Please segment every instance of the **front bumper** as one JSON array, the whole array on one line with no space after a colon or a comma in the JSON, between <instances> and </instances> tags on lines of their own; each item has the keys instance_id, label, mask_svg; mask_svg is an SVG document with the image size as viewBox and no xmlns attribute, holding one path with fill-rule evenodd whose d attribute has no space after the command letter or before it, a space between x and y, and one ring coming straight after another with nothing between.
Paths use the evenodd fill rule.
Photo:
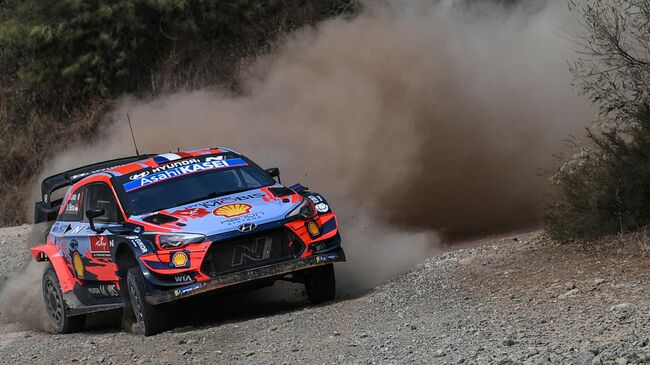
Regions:
<instances>
[{"instance_id":1,"label":"front bumper","mask_svg":"<svg viewBox=\"0 0 650 365\"><path fill-rule=\"evenodd\" d=\"M250 269L224 275L202 282L187 285L171 290L147 294L146 298L147 302L153 305L161 304L234 285L266 278L283 275L302 270L335 262L340 262L347 261L342 247L334 251L314 255L304 259L296 259Z\"/></svg>"}]
</instances>

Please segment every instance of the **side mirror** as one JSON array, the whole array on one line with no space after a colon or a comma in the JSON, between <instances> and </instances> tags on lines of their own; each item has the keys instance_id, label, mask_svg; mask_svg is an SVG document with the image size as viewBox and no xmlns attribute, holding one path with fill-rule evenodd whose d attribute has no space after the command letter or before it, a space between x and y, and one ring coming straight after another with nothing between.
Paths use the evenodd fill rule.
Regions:
<instances>
[{"instance_id":1,"label":"side mirror","mask_svg":"<svg viewBox=\"0 0 650 365\"><path fill-rule=\"evenodd\" d=\"M281 183L280 178L280 173L279 168L275 167L273 168L269 168L265 170L271 177L276 178L279 183Z\"/></svg>"},{"instance_id":2,"label":"side mirror","mask_svg":"<svg viewBox=\"0 0 650 365\"><path fill-rule=\"evenodd\" d=\"M99 229L96 228L94 224L93 219L104 215L106 213L105 212L104 208L98 208L96 209L90 209L85 212L87 218L88 218L91 230L92 230L98 233L101 233L105 230L103 228Z\"/></svg>"},{"instance_id":3,"label":"side mirror","mask_svg":"<svg viewBox=\"0 0 650 365\"><path fill-rule=\"evenodd\" d=\"M41 202L35 203L34 216L34 223L36 224L44 222L48 222L56 220L58 212L58 205L51 208L48 208L45 203Z\"/></svg>"}]
</instances>

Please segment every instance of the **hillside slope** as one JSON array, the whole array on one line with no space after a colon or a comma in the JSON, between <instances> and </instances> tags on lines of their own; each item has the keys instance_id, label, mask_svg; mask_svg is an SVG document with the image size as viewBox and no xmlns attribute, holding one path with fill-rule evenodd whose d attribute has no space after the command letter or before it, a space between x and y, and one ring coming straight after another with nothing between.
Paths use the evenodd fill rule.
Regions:
<instances>
[{"instance_id":1,"label":"hillside slope","mask_svg":"<svg viewBox=\"0 0 650 365\"><path fill-rule=\"evenodd\" d=\"M300 293L296 287L284 286L287 296L268 296L275 288L261 292L228 296L177 308L177 329L146 339L123 332L109 324L98 325L84 333L72 335L54 335L27 329L17 324L3 324L0 328L0 363L11 363L29 361L36 364L75 361L82 363L204 363L209 360L224 363L390 363L543 364L547 363L604 364L650 364L650 239L645 233L611 238L595 244L558 244L547 239L542 231L496 238L486 238L468 244L476 247L457 250L427 260L409 273L396 278L365 295L341 299L329 305L309 307L303 299L286 299ZM18 247L10 243L1 250L4 260L10 259L3 253ZM1 230L0 234L14 233L26 228ZM200 321L187 316L191 313L203 313Z\"/></svg>"}]
</instances>

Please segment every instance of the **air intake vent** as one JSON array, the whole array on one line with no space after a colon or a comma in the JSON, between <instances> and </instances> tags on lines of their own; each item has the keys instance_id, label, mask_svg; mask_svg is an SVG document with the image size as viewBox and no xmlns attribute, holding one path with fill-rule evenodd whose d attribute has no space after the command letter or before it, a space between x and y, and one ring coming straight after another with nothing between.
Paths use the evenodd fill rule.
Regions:
<instances>
[{"instance_id":1,"label":"air intake vent","mask_svg":"<svg viewBox=\"0 0 650 365\"><path fill-rule=\"evenodd\" d=\"M305 248L304 244L291 232L283 228L250 235L247 235L224 241L216 241L210 246L201 266L201 271L210 276L215 276L262 266L295 258L300 256Z\"/></svg>"},{"instance_id":2,"label":"air intake vent","mask_svg":"<svg viewBox=\"0 0 650 365\"><path fill-rule=\"evenodd\" d=\"M155 224L159 225L174 222L178 220L178 218L171 216L159 213L142 219L144 221Z\"/></svg>"},{"instance_id":3,"label":"air intake vent","mask_svg":"<svg viewBox=\"0 0 650 365\"><path fill-rule=\"evenodd\" d=\"M270 192L277 197L281 197L288 196L294 194L294 191L286 187L274 187L269 189Z\"/></svg>"}]
</instances>

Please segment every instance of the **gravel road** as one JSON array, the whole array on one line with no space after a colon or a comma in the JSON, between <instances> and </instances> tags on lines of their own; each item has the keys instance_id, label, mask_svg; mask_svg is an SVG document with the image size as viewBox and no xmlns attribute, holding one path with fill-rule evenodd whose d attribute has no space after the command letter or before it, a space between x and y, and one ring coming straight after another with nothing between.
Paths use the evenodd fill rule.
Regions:
<instances>
[{"instance_id":1,"label":"gravel road","mask_svg":"<svg viewBox=\"0 0 650 365\"><path fill-rule=\"evenodd\" d=\"M647 232L614 237L597 242L559 244L548 239L542 231L480 239L464 248L429 258L409 273L399 276L369 292L317 307L308 306L298 287L288 284L251 293L222 296L176 307L175 329L156 336L145 338L123 332L106 316L94 318L87 332L71 335L56 335L27 328L24 324L10 323L5 312L0 329L0 363L39 364L62 363L140 364L159 363L352 364L650 364L650 239ZM27 258L18 243L29 233L29 226L0 230L1 276L6 276Z\"/></svg>"}]
</instances>

